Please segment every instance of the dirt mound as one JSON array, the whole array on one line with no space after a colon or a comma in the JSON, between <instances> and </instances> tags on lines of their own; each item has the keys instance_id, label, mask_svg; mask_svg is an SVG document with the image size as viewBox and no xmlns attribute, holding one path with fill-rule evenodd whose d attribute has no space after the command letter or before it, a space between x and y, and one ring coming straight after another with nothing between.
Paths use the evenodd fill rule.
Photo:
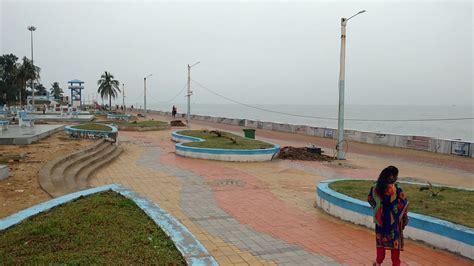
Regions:
<instances>
[{"instance_id":1,"label":"dirt mound","mask_svg":"<svg viewBox=\"0 0 474 266\"><path fill-rule=\"evenodd\" d=\"M325 155L312 153L308 151L305 147L295 147L287 146L280 149L280 152L276 158L278 159L291 160L315 161L332 161L333 159L332 157Z\"/></svg>"},{"instance_id":2,"label":"dirt mound","mask_svg":"<svg viewBox=\"0 0 474 266\"><path fill-rule=\"evenodd\" d=\"M174 120L170 122L170 125L173 127L184 127L187 125L185 124L180 120Z\"/></svg>"}]
</instances>

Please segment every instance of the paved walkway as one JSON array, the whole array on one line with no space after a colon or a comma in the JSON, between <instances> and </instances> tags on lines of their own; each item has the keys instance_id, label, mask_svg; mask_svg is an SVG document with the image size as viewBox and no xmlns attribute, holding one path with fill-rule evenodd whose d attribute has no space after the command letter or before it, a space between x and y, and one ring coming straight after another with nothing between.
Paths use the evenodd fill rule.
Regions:
<instances>
[{"instance_id":1,"label":"paved walkway","mask_svg":"<svg viewBox=\"0 0 474 266\"><path fill-rule=\"evenodd\" d=\"M175 156L174 145L170 140L170 130L159 132L121 132L122 146L126 149L119 158L107 167L97 172L90 181L91 187L112 183L120 183L157 203L180 220L184 225L188 227L216 258L221 265L260 265L265 264L314 265L330 265L335 264L370 265L374 258L374 237L371 231L336 219L314 208L315 194L315 186L320 180L333 177L375 177L384 163L374 158L363 155L351 155L349 160L341 165L337 163L280 161L260 163L236 163L211 161L192 159ZM449 253L433 249L411 241L407 241L406 250L402 254L403 261L410 265L472 265L472 261L461 259ZM429 166L423 165L419 170L414 163L402 162L410 174L425 174L433 172ZM441 170L449 176L457 177L452 180L461 182L470 173L460 169ZM432 179L442 178L435 174ZM290 142L299 142L289 137ZM287 145L275 139L271 140Z\"/></svg>"}]
</instances>

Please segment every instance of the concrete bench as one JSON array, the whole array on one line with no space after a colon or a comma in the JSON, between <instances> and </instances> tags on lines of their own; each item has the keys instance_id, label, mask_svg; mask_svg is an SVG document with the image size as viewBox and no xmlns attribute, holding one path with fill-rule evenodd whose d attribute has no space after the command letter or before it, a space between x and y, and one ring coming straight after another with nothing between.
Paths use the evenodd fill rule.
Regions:
<instances>
[{"instance_id":1,"label":"concrete bench","mask_svg":"<svg viewBox=\"0 0 474 266\"><path fill-rule=\"evenodd\" d=\"M2 109L0 109L0 118L7 118L8 114L8 112Z\"/></svg>"},{"instance_id":2,"label":"concrete bench","mask_svg":"<svg viewBox=\"0 0 474 266\"><path fill-rule=\"evenodd\" d=\"M1 131L6 130L8 129L9 121L0 121L0 125Z\"/></svg>"},{"instance_id":3,"label":"concrete bench","mask_svg":"<svg viewBox=\"0 0 474 266\"><path fill-rule=\"evenodd\" d=\"M30 126L30 127L34 126L34 123L35 119L33 118L28 117L28 115L26 111L19 111L18 114L19 120L19 124L21 127L26 126Z\"/></svg>"}]
</instances>

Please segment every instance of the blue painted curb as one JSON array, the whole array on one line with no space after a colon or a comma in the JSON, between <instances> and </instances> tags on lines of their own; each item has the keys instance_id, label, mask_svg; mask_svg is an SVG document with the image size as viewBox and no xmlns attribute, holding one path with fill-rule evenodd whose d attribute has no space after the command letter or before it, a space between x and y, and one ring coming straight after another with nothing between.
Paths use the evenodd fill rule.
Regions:
<instances>
[{"instance_id":1,"label":"blue painted curb","mask_svg":"<svg viewBox=\"0 0 474 266\"><path fill-rule=\"evenodd\" d=\"M117 127L107 124L100 124L111 128L111 131L90 130L87 130L75 128L72 126L66 126L65 129L68 132L72 132L97 133L102 133L100 134L107 133L117 133L118 131Z\"/></svg>"},{"instance_id":2,"label":"blue painted curb","mask_svg":"<svg viewBox=\"0 0 474 266\"><path fill-rule=\"evenodd\" d=\"M468 227L425 215L409 212L410 221L408 226L414 228L443 236L472 246L474 246L474 230ZM344 195L333 190L329 186L329 184L336 181L349 180L355 180L353 179L332 179L328 180L322 181L317 185L317 193L319 197L335 205L348 210L372 217L373 215L373 211L370 205L366 202Z\"/></svg>"},{"instance_id":3,"label":"blue painted curb","mask_svg":"<svg viewBox=\"0 0 474 266\"><path fill-rule=\"evenodd\" d=\"M178 220L168 213L157 204L154 203L130 190L124 188L118 184L108 185L76 192L59 197L26 209L0 220L0 231L5 230L29 218L58 206L62 205L82 197L110 190L114 191L134 201L140 209L141 209L172 239L178 249L186 260L189 265L219 265L215 259L192 233L182 224Z\"/></svg>"},{"instance_id":4,"label":"blue painted curb","mask_svg":"<svg viewBox=\"0 0 474 266\"><path fill-rule=\"evenodd\" d=\"M274 154L278 153L280 149L280 145L271 143L275 147L264 149L254 149L250 150L238 149L219 149L203 148L186 146L182 143L178 143L175 145L177 150L193 152L213 154L224 154L247 155L255 155ZM205 140L200 138L182 135L175 131L171 133L174 138L190 142L204 142Z\"/></svg>"},{"instance_id":5,"label":"blue painted curb","mask_svg":"<svg viewBox=\"0 0 474 266\"><path fill-rule=\"evenodd\" d=\"M70 135L72 136L79 137L99 137L110 138L114 140L114 142L117 138L118 134L118 128L109 124L101 124L108 127L111 128L111 131L90 130L79 129L72 126L66 126L65 128L65 132Z\"/></svg>"}]
</instances>

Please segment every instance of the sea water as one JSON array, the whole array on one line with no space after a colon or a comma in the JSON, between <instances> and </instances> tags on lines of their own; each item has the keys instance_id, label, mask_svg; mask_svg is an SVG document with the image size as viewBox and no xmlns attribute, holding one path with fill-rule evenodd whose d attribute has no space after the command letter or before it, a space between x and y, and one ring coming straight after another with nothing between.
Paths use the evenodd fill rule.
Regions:
<instances>
[{"instance_id":1,"label":"sea water","mask_svg":"<svg viewBox=\"0 0 474 266\"><path fill-rule=\"evenodd\" d=\"M437 121L415 121L411 122L377 121L345 121L345 129L405 135L410 135L434 137L444 139L459 139L474 142L474 120ZM345 119L385 120L428 119L474 117L473 106L391 106L369 105L345 105ZM196 104L191 105L191 113L202 115L258 120L320 127L337 128L337 120L331 120L285 115L256 109L236 104ZM278 112L308 116L324 117L337 119L338 109L336 105L271 105L259 104L253 106ZM172 104L158 104L149 103L149 109L165 111L171 111ZM176 104L179 113L186 113L186 103Z\"/></svg>"}]
</instances>

